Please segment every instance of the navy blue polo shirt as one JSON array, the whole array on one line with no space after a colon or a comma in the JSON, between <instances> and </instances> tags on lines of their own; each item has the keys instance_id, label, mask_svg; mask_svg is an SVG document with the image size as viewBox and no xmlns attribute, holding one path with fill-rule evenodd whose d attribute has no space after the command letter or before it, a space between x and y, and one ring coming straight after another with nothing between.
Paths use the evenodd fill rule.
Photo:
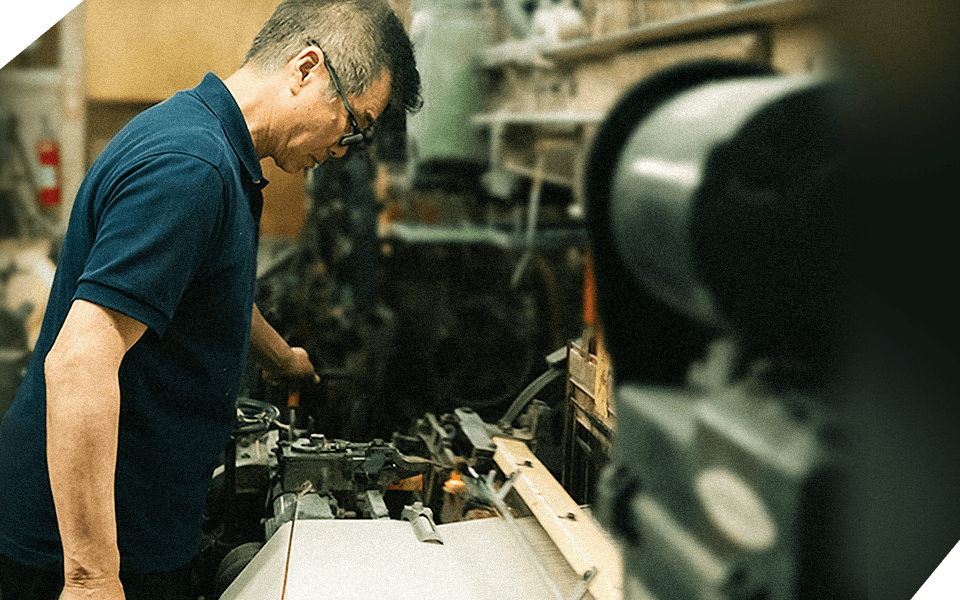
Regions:
<instances>
[{"instance_id":1,"label":"navy blue polo shirt","mask_svg":"<svg viewBox=\"0 0 960 600\"><path fill-rule=\"evenodd\" d=\"M210 477L233 429L239 382L247 358L254 291L259 223L265 182L249 131L233 97L217 77L209 73L196 88L185 90L137 116L111 142L89 170L75 201L41 332L25 380L5 418L0 443L0 551L16 561L41 569L62 569L62 553L47 472L45 446L45 385L42 365L73 301L80 298L120 312L149 326L125 357L120 368L121 408L116 477L116 502L121 568L133 572L166 571L185 565L196 552Z\"/></svg>"}]
</instances>

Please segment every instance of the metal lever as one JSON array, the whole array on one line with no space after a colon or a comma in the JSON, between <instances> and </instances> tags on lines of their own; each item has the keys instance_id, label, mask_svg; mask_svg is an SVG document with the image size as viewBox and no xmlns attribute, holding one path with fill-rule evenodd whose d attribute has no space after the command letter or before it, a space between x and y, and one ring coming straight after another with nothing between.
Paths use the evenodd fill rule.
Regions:
<instances>
[{"instance_id":1,"label":"metal lever","mask_svg":"<svg viewBox=\"0 0 960 600\"><path fill-rule=\"evenodd\" d=\"M290 421L289 438L292 442L295 438L296 414L297 407L299 409L300 393L299 389L290 389L288 392L288 405L290 417L289 421Z\"/></svg>"},{"instance_id":2,"label":"metal lever","mask_svg":"<svg viewBox=\"0 0 960 600\"><path fill-rule=\"evenodd\" d=\"M428 507L424 507L422 503L418 501L411 506L405 506L401 514L402 520L410 521L419 542L443 544L443 541L433 520L433 515L432 510Z\"/></svg>"}]
</instances>

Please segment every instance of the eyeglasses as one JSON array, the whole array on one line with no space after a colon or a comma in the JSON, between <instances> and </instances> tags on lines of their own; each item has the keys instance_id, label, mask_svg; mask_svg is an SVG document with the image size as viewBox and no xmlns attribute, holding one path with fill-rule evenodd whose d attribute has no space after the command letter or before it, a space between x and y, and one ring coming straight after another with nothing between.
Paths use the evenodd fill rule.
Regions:
<instances>
[{"instance_id":1,"label":"eyeglasses","mask_svg":"<svg viewBox=\"0 0 960 600\"><path fill-rule=\"evenodd\" d=\"M308 40L309 44L320 49L323 56L324 64L348 114L353 131L349 134L344 135L339 141L339 146L351 146L360 144L372 137L373 131L372 126L365 129L361 129L358 121L344 93L339 79L327 56L318 43L312 40Z\"/></svg>"}]
</instances>

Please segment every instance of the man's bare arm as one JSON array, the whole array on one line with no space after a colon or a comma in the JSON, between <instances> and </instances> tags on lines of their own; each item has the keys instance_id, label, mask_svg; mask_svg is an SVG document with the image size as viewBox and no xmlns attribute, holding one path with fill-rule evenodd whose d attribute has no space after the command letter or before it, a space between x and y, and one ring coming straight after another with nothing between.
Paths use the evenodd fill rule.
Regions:
<instances>
[{"instance_id":1,"label":"man's bare arm","mask_svg":"<svg viewBox=\"0 0 960 600\"><path fill-rule=\"evenodd\" d=\"M114 496L114 483L118 437L120 398L118 371L124 355L143 334L147 326L124 315L83 300L76 300L71 307L63 327L45 361L47 400L47 459L51 485L64 552L65 588L61 598L124 598L120 583Z\"/></svg>"},{"instance_id":2,"label":"man's bare arm","mask_svg":"<svg viewBox=\"0 0 960 600\"><path fill-rule=\"evenodd\" d=\"M267 379L275 383L281 379L289 381L312 382L318 382L320 378L316 373L307 353L303 348L291 347L283 338L263 317L258 307L254 304L251 324L250 357L261 366Z\"/></svg>"}]
</instances>

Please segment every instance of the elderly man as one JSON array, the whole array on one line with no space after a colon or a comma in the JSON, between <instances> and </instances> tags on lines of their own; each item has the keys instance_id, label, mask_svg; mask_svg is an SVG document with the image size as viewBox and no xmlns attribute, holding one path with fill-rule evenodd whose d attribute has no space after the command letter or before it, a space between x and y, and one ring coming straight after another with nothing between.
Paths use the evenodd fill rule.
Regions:
<instances>
[{"instance_id":1,"label":"elderly man","mask_svg":"<svg viewBox=\"0 0 960 600\"><path fill-rule=\"evenodd\" d=\"M409 40L393 11L380 0L284 0L256 37L242 67L224 81L209 73L201 83L142 113L120 132L92 166L76 198L40 338L22 386L3 423L0 451L0 592L4 598L187 598L188 565L197 549L208 481L235 423L235 400L248 354L274 376L291 381L317 379L305 350L291 347L263 319L253 302L263 179L259 160L270 156L284 171L295 172L345 154L349 146L366 140L377 118L387 109L413 111L420 107L420 84Z\"/></svg>"}]
</instances>

